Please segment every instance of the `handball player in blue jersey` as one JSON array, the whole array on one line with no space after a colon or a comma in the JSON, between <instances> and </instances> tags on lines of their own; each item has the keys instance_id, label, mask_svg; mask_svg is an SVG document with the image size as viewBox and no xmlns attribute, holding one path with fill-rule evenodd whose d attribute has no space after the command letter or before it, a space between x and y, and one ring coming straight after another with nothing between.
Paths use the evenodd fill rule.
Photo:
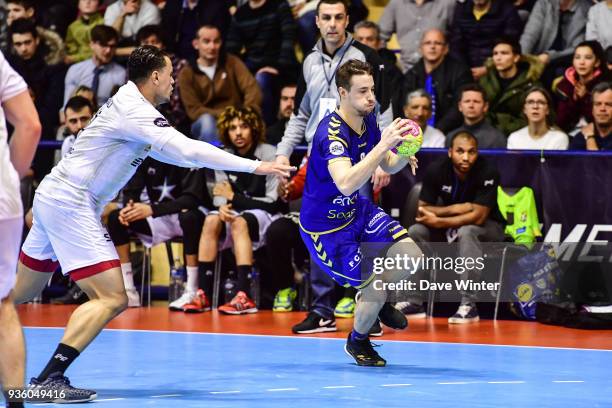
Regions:
<instances>
[{"instance_id":1,"label":"handball player in blue jersey","mask_svg":"<svg viewBox=\"0 0 612 408\"><path fill-rule=\"evenodd\" d=\"M314 136L300 215L300 232L313 260L336 281L342 285L356 287L362 291L357 301L353 331L349 334L345 350L360 366L384 366L387 362L373 349L367 334L378 316L385 325L400 330L408 326L405 316L387 303L387 291L375 289L374 279L384 282L397 282L407 277L410 271L391 269L377 275L369 270L364 274L360 248L361 243L387 243L392 244L386 255L392 257L400 253L413 257L421 257L421 251L408 236L406 229L370 201L358 194L359 188L369 180L378 166L390 173L395 173L410 164L414 174L416 167L416 158L405 159L389 151L403 140L402 133L409 129L407 122L396 118L382 133L377 126L374 110L376 101L371 66L367 63L356 60L350 60L340 67L336 75L336 84L340 98L340 107L320 122Z\"/></svg>"}]
</instances>

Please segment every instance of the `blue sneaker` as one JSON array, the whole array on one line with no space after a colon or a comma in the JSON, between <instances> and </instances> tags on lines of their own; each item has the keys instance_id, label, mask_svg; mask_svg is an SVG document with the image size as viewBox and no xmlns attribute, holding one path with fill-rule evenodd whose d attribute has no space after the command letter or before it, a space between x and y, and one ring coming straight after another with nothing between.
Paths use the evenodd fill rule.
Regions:
<instances>
[{"instance_id":1,"label":"blue sneaker","mask_svg":"<svg viewBox=\"0 0 612 408\"><path fill-rule=\"evenodd\" d=\"M91 401L97 397L97 393L94 391L76 388L70 385L69 379L65 376L58 372L51 374L48 378L43 381L39 381L35 378L31 379L28 388L33 397L28 399L28 402L65 403L78 403Z\"/></svg>"},{"instance_id":2,"label":"blue sneaker","mask_svg":"<svg viewBox=\"0 0 612 408\"><path fill-rule=\"evenodd\" d=\"M479 315L475 303L467 303L460 305L457 311L453 316L448 319L448 324L464 324L478 322L479 320Z\"/></svg>"}]
</instances>

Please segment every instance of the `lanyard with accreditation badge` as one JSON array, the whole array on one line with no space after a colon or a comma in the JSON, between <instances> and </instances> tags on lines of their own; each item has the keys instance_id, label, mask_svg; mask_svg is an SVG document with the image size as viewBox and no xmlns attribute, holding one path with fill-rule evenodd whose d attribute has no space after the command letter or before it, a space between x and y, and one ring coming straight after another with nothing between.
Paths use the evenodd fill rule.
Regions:
<instances>
[{"instance_id":1,"label":"lanyard with accreditation badge","mask_svg":"<svg viewBox=\"0 0 612 408\"><path fill-rule=\"evenodd\" d=\"M346 53L351 46L353 42L352 38L348 45L344 50L337 65L332 73L331 77L329 77L327 71L325 67L325 61L322 55L321 54L321 58L322 66L323 70L327 84L327 90L328 94L331 90L331 86L332 82L333 81L337 71L341 65ZM333 56L332 58L332 63L333 61ZM330 67L331 69L331 65L330 63Z\"/></svg>"},{"instance_id":2,"label":"lanyard with accreditation badge","mask_svg":"<svg viewBox=\"0 0 612 408\"><path fill-rule=\"evenodd\" d=\"M319 110L318 108L319 115L318 120L320 121L331 112L336 109L337 101L335 97L323 97L319 99ZM327 84L327 95L331 94L331 85L335 77L337 71L342 63L346 53L352 44L352 39L347 47L343 51L337 64L330 77L329 78L328 73L325 67L326 62L321 54L322 67L325 77ZM331 68L331 62L330 64L330 70ZM333 57L332 60L333 63Z\"/></svg>"}]
</instances>

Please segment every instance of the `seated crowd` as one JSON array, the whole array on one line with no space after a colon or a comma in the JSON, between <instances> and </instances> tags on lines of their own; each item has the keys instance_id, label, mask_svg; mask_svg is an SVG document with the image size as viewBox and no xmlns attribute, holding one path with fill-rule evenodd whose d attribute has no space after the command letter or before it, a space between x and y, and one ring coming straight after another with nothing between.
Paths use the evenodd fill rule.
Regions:
<instances>
[{"instance_id":1,"label":"seated crowd","mask_svg":"<svg viewBox=\"0 0 612 408\"><path fill-rule=\"evenodd\" d=\"M190 0L89 0L50 2L30 0L5 0L1 13L0 47L10 63L27 83L43 126L42 139L62 141L61 154L39 149L30 174L39 182L66 153L96 110L126 82L126 58L138 45L152 45L167 51L173 63L174 89L170 102L158 108L171 124L192 138L215 144L239 156L272 161L278 156L290 158L297 137L306 145L317 122L337 105L333 79L338 65L350 58L365 59L380 70L375 74L380 126L387 124L386 113L415 120L424 131L424 147L449 149L449 159L423 170L425 177L416 222L408 231L416 241L432 241L443 229L454 228L461 252L472 255L482 252L479 241L503 239L503 222L494 199L499 173L477 153L482 149L612 151L612 0L538 0L517 6L508 0L473 0L389 1L378 24L364 19L367 14L360 2L349 6L342 0L245 0L237 2ZM170 302L170 309L196 314L211 309L215 263L226 248L234 252L221 290L225 296L219 311L230 314L255 313L262 304L276 311L292 311L296 300L296 287L308 262L296 218L308 157L292 180L238 173L183 169L147 158L107 214L107 227L119 256L130 306L140 306L130 255L130 241L133 237L150 246L181 236L186 269L185 293ZM354 293L336 289L332 280L312 267L310 283L314 298L307 319L293 328L296 334L335 330L334 317L353 316ZM473 322L479 318L472 295L466 293L451 323ZM444 192L442 184L453 177L452 169L461 176L455 181L463 191L459 201ZM424 316L421 296L397 306L413 317ZM379 171L366 195L372 198L388 183L388 175ZM475 188L473 180L495 180L483 189ZM388 42L396 33L399 50L389 50ZM375 325L370 334L381 334L381 327ZM69 292L65 300L80 298Z\"/></svg>"}]
</instances>

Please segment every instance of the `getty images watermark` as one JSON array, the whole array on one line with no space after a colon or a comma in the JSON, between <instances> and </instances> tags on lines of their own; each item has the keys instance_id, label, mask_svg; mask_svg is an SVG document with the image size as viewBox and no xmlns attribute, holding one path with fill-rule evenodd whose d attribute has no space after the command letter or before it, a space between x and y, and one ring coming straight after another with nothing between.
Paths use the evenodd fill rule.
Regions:
<instances>
[{"instance_id":1,"label":"getty images watermark","mask_svg":"<svg viewBox=\"0 0 612 408\"><path fill-rule=\"evenodd\" d=\"M480 280L458 277L449 282L437 282L420 277L414 278L417 273L424 270L430 271L435 270L443 273L450 272L456 275L463 275L469 272L479 276L485 268L485 257L463 257L459 256L455 257L426 256L423 254L417 257L404 254L397 254L389 256L381 256L372 258L372 272L376 275L381 275L386 271L395 276L408 276L395 282L388 282L381 278L374 278L373 283L374 290L395 291L425 291L430 289L462 292L469 291L490 291L499 289L499 282L488 282Z\"/></svg>"}]
</instances>

